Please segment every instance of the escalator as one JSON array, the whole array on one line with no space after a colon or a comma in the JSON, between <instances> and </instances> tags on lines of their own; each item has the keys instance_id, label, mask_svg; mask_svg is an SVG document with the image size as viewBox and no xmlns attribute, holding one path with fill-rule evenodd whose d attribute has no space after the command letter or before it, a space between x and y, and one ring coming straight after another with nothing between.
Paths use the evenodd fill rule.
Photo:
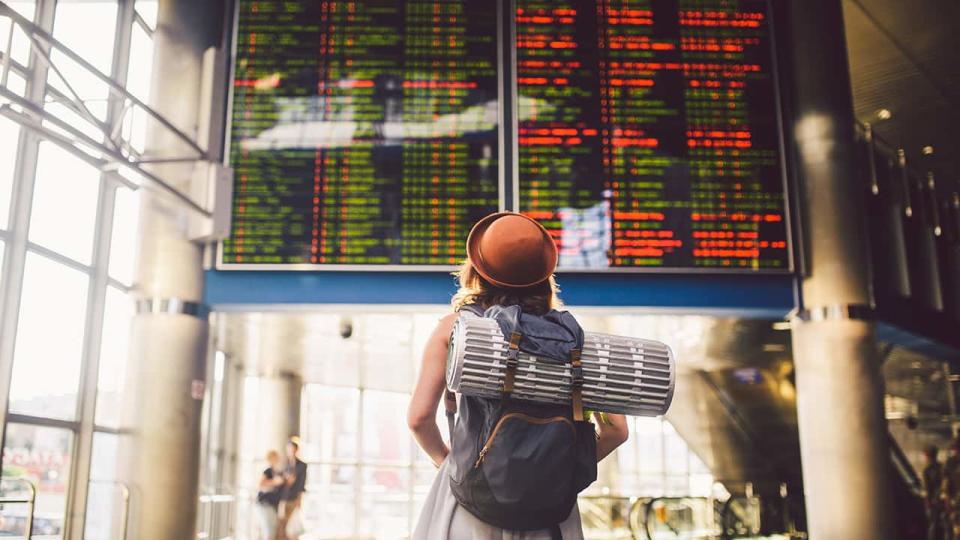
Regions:
<instances>
[{"instance_id":1,"label":"escalator","mask_svg":"<svg viewBox=\"0 0 960 540\"><path fill-rule=\"evenodd\" d=\"M806 529L801 461L796 416L796 398L789 332L779 330L772 321L739 319L716 319L708 330L701 349L677 353L681 363L675 397L667 418L675 429L732 495L725 513L721 507L716 523L718 536L699 536L703 538L746 538L778 535L799 538ZM890 454L891 504L898 518L898 539L923 538L925 519L917 474L919 450L935 442L944 447L943 431L949 432L952 394L938 389L931 396L931 384L943 364L933 359L919 360L917 354L897 348L884 364L884 376L890 400L903 398L914 404L910 411L922 411L918 425L909 430L887 410L892 433L889 439ZM657 538L692 538L697 536L668 535L668 527L660 529ZM924 369L915 368L920 361Z\"/></svg>"}]
</instances>

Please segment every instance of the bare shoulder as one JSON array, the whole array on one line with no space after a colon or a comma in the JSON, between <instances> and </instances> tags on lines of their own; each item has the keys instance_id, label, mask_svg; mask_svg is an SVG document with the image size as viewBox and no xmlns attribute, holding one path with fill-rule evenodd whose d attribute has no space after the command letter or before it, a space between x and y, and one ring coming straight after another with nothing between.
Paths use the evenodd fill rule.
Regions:
<instances>
[{"instance_id":1,"label":"bare shoulder","mask_svg":"<svg viewBox=\"0 0 960 540\"><path fill-rule=\"evenodd\" d=\"M459 316L459 312L452 312L441 317L438 322L438 326L442 327L451 328L458 318Z\"/></svg>"},{"instance_id":2,"label":"bare shoulder","mask_svg":"<svg viewBox=\"0 0 960 540\"><path fill-rule=\"evenodd\" d=\"M460 314L458 313L448 313L442 317L437 322L437 326L433 331L433 335L430 337L430 341L443 342L444 347L446 347L450 338L450 334L453 330L453 326Z\"/></svg>"}]
</instances>

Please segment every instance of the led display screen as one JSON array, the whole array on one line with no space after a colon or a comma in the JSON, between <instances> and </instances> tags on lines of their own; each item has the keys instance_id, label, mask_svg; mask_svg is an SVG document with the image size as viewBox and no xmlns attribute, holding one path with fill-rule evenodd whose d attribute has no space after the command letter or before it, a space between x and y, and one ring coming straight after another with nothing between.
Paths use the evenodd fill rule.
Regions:
<instances>
[{"instance_id":1,"label":"led display screen","mask_svg":"<svg viewBox=\"0 0 960 540\"><path fill-rule=\"evenodd\" d=\"M363 0L311 2L239 0L236 32L229 157L235 173L232 234L221 249L221 265L451 265L464 258L463 241L472 222L499 209L499 129L497 13L486 2L468 1Z\"/></svg>"},{"instance_id":2,"label":"led display screen","mask_svg":"<svg viewBox=\"0 0 960 540\"><path fill-rule=\"evenodd\" d=\"M524 212L542 222L560 245L561 270L788 271L791 265L771 23L767 0L362 0L295 2L239 0L228 143L236 178L232 236L221 245L219 268L399 268L452 266L462 260L466 233L478 218L502 208Z\"/></svg>"},{"instance_id":3,"label":"led display screen","mask_svg":"<svg viewBox=\"0 0 960 540\"><path fill-rule=\"evenodd\" d=\"M785 205L771 36L765 0L516 0L516 35L520 210L542 221L560 245L561 268L682 268L785 269L789 267Z\"/></svg>"}]
</instances>

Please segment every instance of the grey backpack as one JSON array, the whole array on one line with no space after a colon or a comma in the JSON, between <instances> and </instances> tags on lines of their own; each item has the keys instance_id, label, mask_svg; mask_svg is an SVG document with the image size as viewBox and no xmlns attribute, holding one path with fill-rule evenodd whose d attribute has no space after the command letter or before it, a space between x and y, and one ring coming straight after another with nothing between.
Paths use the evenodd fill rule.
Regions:
<instances>
[{"instance_id":1,"label":"grey backpack","mask_svg":"<svg viewBox=\"0 0 960 540\"><path fill-rule=\"evenodd\" d=\"M585 334L570 313L553 310L541 316L522 312L519 306L492 306L484 312L473 306L465 306L462 310L496 320L504 336L510 340L506 379L500 399L461 395L456 422L451 431L452 447L448 469L452 491L460 505L483 522L506 529L523 531L551 529L556 538L559 530L557 526L569 516L575 505L578 494L596 479L596 432L592 423L584 421L580 396L583 380L580 356ZM538 361L571 364L573 379L572 406L521 401L511 396L518 366L518 355L521 350L536 356Z\"/></svg>"}]
</instances>

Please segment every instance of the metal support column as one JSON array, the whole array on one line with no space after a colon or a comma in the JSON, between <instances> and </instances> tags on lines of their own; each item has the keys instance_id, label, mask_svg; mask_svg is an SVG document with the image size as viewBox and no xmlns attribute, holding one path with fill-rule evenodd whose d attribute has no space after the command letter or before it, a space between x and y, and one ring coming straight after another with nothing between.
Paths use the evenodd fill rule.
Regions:
<instances>
[{"instance_id":1,"label":"metal support column","mask_svg":"<svg viewBox=\"0 0 960 540\"><path fill-rule=\"evenodd\" d=\"M124 466L135 493L131 515L130 536L143 540L195 537L201 446L201 407L204 387L208 324L201 308L203 281L202 248L188 240L189 208L155 190L143 190L137 268L134 293L140 307L132 323L130 362L126 388L128 395L125 424L135 433L123 450ZM162 0L159 5L155 42L150 106L186 134L196 136L200 122L203 51L219 42L220 3L189 0ZM148 127L146 153L151 159L184 155L183 141L158 125ZM193 173L193 163L163 163L152 168L182 192L189 193Z\"/></svg>"},{"instance_id":2,"label":"metal support column","mask_svg":"<svg viewBox=\"0 0 960 540\"><path fill-rule=\"evenodd\" d=\"M807 267L802 284L804 308L793 327L793 347L796 366L798 422L810 538L825 540L860 538L879 540L894 538L889 502L887 430L883 410L883 388L872 323L860 316L869 311L868 257L863 215L864 191L855 174L854 121L841 0L810 0L787 3L788 16L780 18L788 28L795 116L792 123L797 149Z\"/></svg>"}]
</instances>

